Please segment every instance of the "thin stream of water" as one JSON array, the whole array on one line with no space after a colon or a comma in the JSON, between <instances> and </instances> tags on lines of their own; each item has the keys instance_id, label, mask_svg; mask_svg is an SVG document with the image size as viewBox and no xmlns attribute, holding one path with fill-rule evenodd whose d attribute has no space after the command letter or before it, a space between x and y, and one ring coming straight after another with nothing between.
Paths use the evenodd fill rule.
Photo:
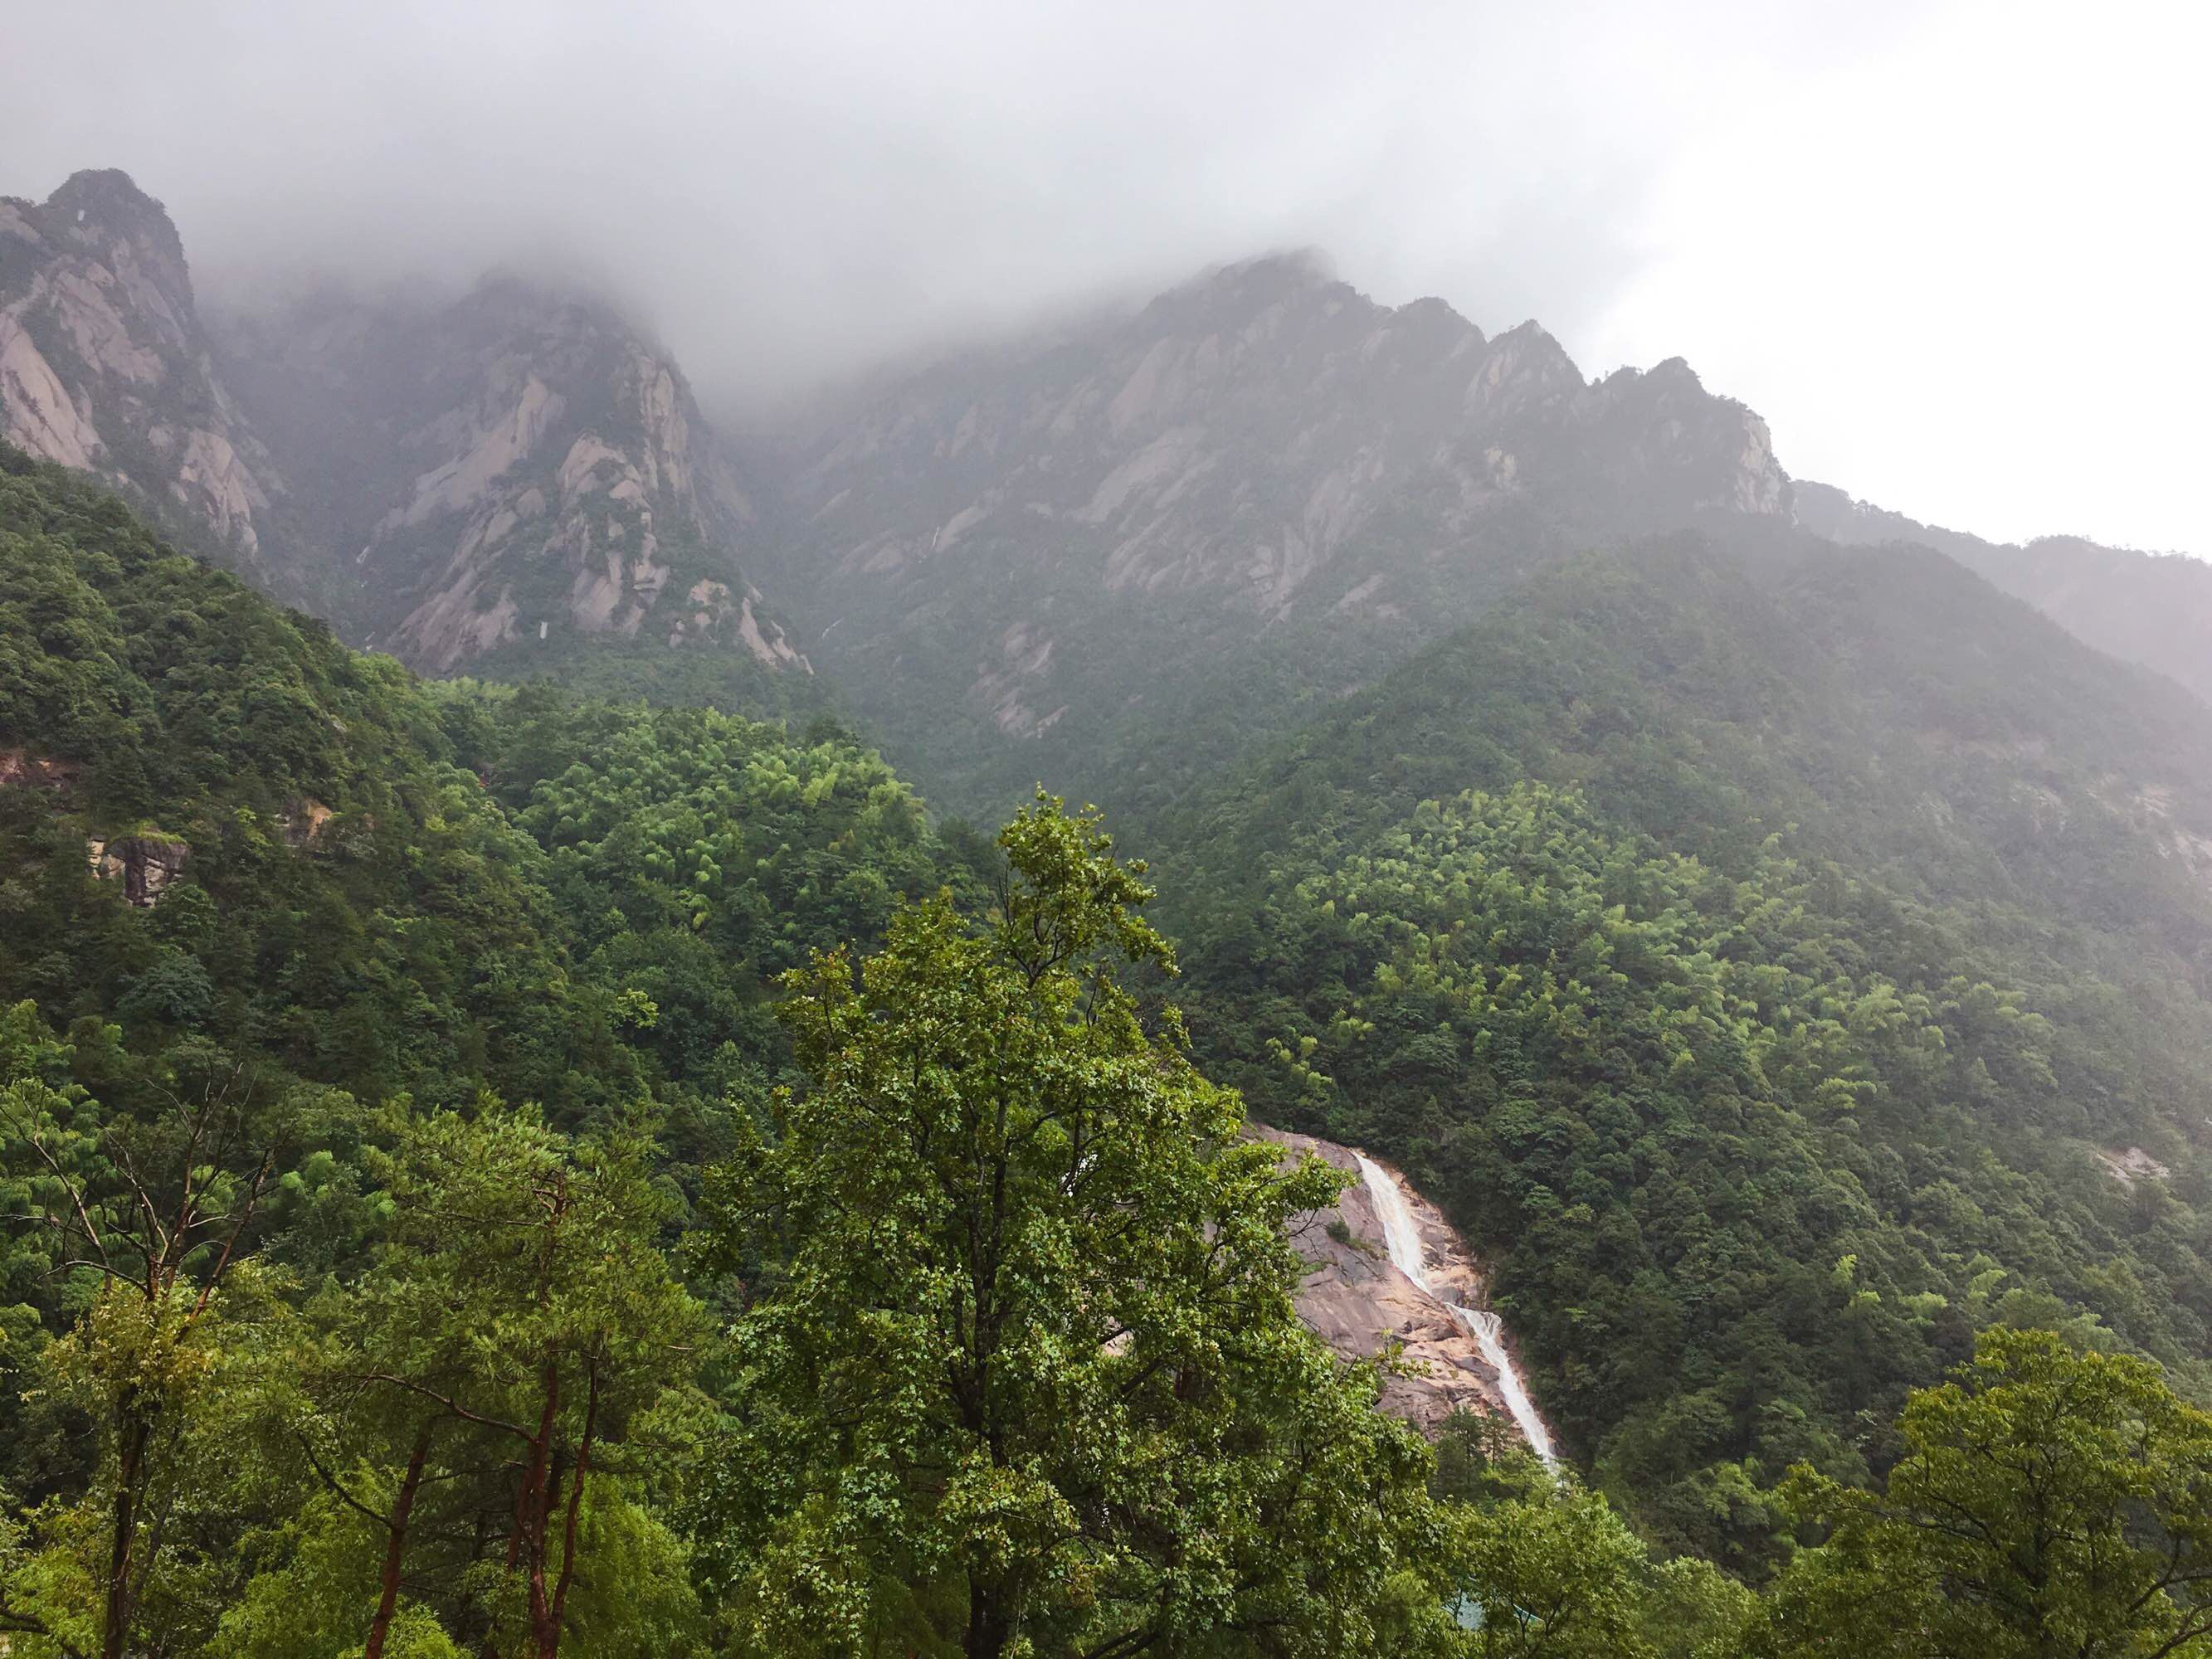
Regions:
<instances>
[{"instance_id":1,"label":"thin stream of water","mask_svg":"<svg viewBox=\"0 0 2212 1659\"><path fill-rule=\"evenodd\" d=\"M1419 1231L1401 1183L1396 1177L1359 1152L1353 1154L1381 1219L1389 1258L1411 1281L1439 1302L1474 1339L1486 1361L1496 1368L1507 1410L1528 1443L1547 1468L1556 1469L1559 1465L1549 1435L1504 1346L1502 1322L1495 1312L1466 1308L1442 1296L1429 1280Z\"/></svg>"}]
</instances>

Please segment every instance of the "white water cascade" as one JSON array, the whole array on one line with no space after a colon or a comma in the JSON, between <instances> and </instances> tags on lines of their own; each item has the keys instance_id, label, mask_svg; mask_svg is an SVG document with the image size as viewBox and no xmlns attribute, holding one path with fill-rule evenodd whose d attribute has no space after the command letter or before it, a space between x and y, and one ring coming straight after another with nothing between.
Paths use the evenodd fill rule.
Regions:
<instances>
[{"instance_id":1,"label":"white water cascade","mask_svg":"<svg viewBox=\"0 0 2212 1659\"><path fill-rule=\"evenodd\" d=\"M1559 1467L1547 1426L1543 1424L1503 1342L1503 1322L1495 1312L1466 1308L1443 1297L1429 1282L1420 1233L1400 1181L1364 1154L1356 1151L1353 1154L1382 1223L1390 1260L1413 1283L1436 1299L1474 1339L1486 1361L1496 1368L1507 1410L1531 1448L1549 1469Z\"/></svg>"}]
</instances>

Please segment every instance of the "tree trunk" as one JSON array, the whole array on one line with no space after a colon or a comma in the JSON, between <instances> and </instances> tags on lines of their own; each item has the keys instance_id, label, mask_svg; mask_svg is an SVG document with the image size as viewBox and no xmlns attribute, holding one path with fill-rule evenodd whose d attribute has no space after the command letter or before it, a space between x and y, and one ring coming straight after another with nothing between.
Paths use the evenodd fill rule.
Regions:
<instances>
[{"instance_id":1,"label":"tree trunk","mask_svg":"<svg viewBox=\"0 0 2212 1659\"><path fill-rule=\"evenodd\" d=\"M562 1562L550 1609L550 1638L541 1638L540 1659L556 1659L558 1644L565 1625L565 1607L576 1563L580 1513L595 1432L599 1388L595 1363L589 1371L586 1407L564 1523Z\"/></svg>"},{"instance_id":2,"label":"tree trunk","mask_svg":"<svg viewBox=\"0 0 2212 1659\"><path fill-rule=\"evenodd\" d=\"M379 1604L368 1632L363 1659L380 1659L395 1612L400 1583L402 1561L410 1513L423 1473L431 1439L432 1425L426 1423L418 1436L390 1517Z\"/></svg>"},{"instance_id":3,"label":"tree trunk","mask_svg":"<svg viewBox=\"0 0 2212 1659\"><path fill-rule=\"evenodd\" d=\"M970 1608L964 1648L967 1659L999 1659L1012 1642L1013 1620L1006 1598L994 1586L988 1586L971 1574L970 1580Z\"/></svg>"},{"instance_id":4,"label":"tree trunk","mask_svg":"<svg viewBox=\"0 0 2212 1659\"><path fill-rule=\"evenodd\" d=\"M112 1507L111 1547L102 1650L103 1659L122 1659L131 1624L133 1559L145 1458L152 1425L135 1406L126 1403L119 1411L118 1484Z\"/></svg>"},{"instance_id":5,"label":"tree trunk","mask_svg":"<svg viewBox=\"0 0 2212 1659\"><path fill-rule=\"evenodd\" d=\"M532 1482L539 1466L538 1454L545 1442L542 1438L530 1442L533 1455L526 1472L517 1479L514 1516L507 1539L501 1582L503 1586L511 1579L520 1562L528 1526L528 1520L532 1496ZM496 1644L497 1627L495 1621L487 1631L478 1659L498 1659Z\"/></svg>"},{"instance_id":6,"label":"tree trunk","mask_svg":"<svg viewBox=\"0 0 2212 1659\"><path fill-rule=\"evenodd\" d=\"M546 1580L551 1514L562 1474L553 1455L553 1441L557 1423L559 1379L557 1362L549 1358L544 1368L544 1405L538 1437L532 1445L528 1484L528 1527L523 1541L528 1559L529 1609L532 1634L539 1654L550 1659L558 1646L558 1630L552 1615Z\"/></svg>"}]
</instances>

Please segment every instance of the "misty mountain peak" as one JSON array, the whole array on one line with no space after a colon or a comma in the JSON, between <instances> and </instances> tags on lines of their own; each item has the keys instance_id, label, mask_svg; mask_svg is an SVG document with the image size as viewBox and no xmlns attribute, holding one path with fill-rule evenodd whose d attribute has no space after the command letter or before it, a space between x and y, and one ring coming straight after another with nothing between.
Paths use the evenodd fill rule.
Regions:
<instances>
[{"instance_id":1,"label":"misty mountain peak","mask_svg":"<svg viewBox=\"0 0 2212 1659\"><path fill-rule=\"evenodd\" d=\"M1184 289L1205 289L1224 291L1284 293L1329 288L1340 282L1334 259L1322 249L1308 246L1267 252L1215 267L1185 283Z\"/></svg>"},{"instance_id":2,"label":"misty mountain peak","mask_svg":"<svg viewBox=\"0 0 2212 1659\"><path fill-rule=\"evenodd\" d=\"M1555 337L1531 319L1492 338L1467 390L1467 407L1472 418L1494 421L1522 414L1583 392L1586 383L1577 367Z\"/></svg>"},{"instance_id":3,"label":"misty mountain peak","mask_svg":"<svg viewBox=\"0 0 2212 1659\"><path fill-rule=\"evenodd\" d=\"M40 205L19 198L0 199L0 230L9 240L0 266L0 435L35 455L98 474L131 492L175 532L249 566L289 599L307 597L261 561L261 520L282 485L210 360L179 238L165 210L118 169L76 173Z\"/></svg>"},{"instance_id":4,"label":"misty mountain peak","mask_svg":"<svg viewBox=\"0 0 2212 1659\"><path fill-rule=\"evenodd\" d=\"M161 206L119 170L76 173L43 204L0 199L0 437L36 455L99 475L132 493L187 544L247 568L270 590L432 670L505 648L548 665L581 639L712 647L778 668L805 669L734 556L752 509L672 360L603 301L509 275L492 277L459 299L415 290L370 299L331 282L204 327L177 231Z\"/></svg>"},{"instance_id":5,"label":"misty mountain peak","mask_svg":"<svg viewBox=\"0 0 2212 1659\"><path fill-rule=\"evenodd\" d=\"M104 250L112 256L127 246L130 260L160 286L170 307L181 313L191 305L191 289L181 239L164 205L143 191L127 173L118 169L88 169L74 173L46 199L46 216L49 233L84 248Z\"/></svg>"},{"instance_id":6,"label":"misty mountain peak","mask_svg":"<svg viewBox=\"0 0 2212 1659\"><path fill-rule=\"evenodd\" d=\"M962 706L1004 738L1078 742L1080 678L1125 656L1160 669L1181 652L1208 665L1298 638L1356 635L1400 649L1468 615L1537 560L1621 526L1691 524L1711 514L1774 516L1788 489L1759 417L1668 365L1628 386L1592 387L1554 337L1532 321L1492 339L1439 298L1383 306L1300 253L1211 269L1123 318L1055 335L1047 349L957 356L851 405L817 439L799 441L783 504L786 534L772 552L777 592L830 630L818 637L894 726L907 710Z\"/></svg>"},{"instance_id":7,"label":"misty mountain peak","mask_svg":"<svg viewBox=\"0 0 2212 1659\"><path fill-rule=\"evenodd\" d=\"M222 342L245 399L292 472L319 480L318 536L350 589L344 606L354 631L426 669L445 672L490 654L548 666L586 641L734 648L771 667L805 667L739 569L735 552L753 512L674 362L605 301L502 272L454 299L417 293L382 298L321 288L276 313L224 319Z\"/></svg>"},{"instance_id":8,"label":"misty mountain peak","mask_svg":"<svg viewBox=\"0 0 2212 1659\"><path fill-rule=\"evenodd\" d=\"M82 169L70 175L47 198L46 207L85 222L97 219L112 222L157 221L173 235L174 232L163 205L143 190L127 172L115 168Z\"/></svg>"},{"instance_id":9,"label":"misty mountain peak","mask_svg":"<svg viewBox=\"0 0 2212 1659\"><path fill-rule=\"evenodd\" d=\"M1316 307L1330 299L1358 299L1351 289L1335 277L1330 261L1318 251L1307 249L1265 254L1210 269L1156 297L1138 318L1136 326L1193 333L1242 330L1268 312Z\"/></svg>"}]
</instances>

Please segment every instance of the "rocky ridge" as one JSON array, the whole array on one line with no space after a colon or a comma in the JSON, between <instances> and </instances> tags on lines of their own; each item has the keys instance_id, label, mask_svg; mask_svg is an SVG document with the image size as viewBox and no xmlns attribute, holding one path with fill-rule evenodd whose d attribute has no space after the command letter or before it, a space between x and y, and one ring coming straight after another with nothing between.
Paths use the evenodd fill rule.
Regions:
<instances>
[{"instance_id":1,"label":"rocky ridge","mask_svg":"<svg viewBox=\"0 0 2212 1659\"><path fill-rule=\"evenodd\" d=\"M343 551L362 635L424 669L444 672L500 649L601 639L738 649L773 667L807 668L738 563L735 550L748 536L753 512L674 362L605 306L497 279L453 301L380 300L325 289L270 313L222 319L218 330L244 396L299 476L318 480L331 544Z\"/></svg>"},{"instance_id":2,"label":"rocky ridge","mask_svg":"<svg viewBox=\"0 0 2212 1659\"><path fill-rule=\"evenodd\" d=\"M162 523L246 571L282 595L298 599L311 590L267 543L272 503L286 492L281 475L221 374L198 315L181 242L166 212L120 172L78 172L43 203L0 197L0 437L34 456L94 473L133 496Z\"/></svg>"},{"instance_id":3,"label":"rocky ridge","mask_svg":"<svg viewBox=\"0 0 2212 1659\"><path fill-rule=\"evenodd\" d=\"M123 488L187 546L237 566L268 591L430 672L557 671L575 648L690 649L805 674L817 657L905 758L969 811L1085 756L1123 773L1224 709L1253 735L1283 727L1465 623L1534 569L1590 544L1682 526L1802 528L1842 544L1910 540L1937 547L2104 650L2166 673L2212 700L2212 566L2055 537L2015 548L1923 525L1786 475L1757 414L1707 390L1680 359L1590 380L1534 322L1492 336L1437 299L1382 306L1299 252L1219 268L1134 308L994 349L968 350L848 396L735 453L710 430L678 364L610 307L508 278L455 297L324 290L204 319L175 226L124 173L80 172L43 202L0 198L0 436Z\"/></svg>"},{"instance_id":4,"label":"rocky ridge","mask_svg":"<svg viewBox=\"0 0 2212 1659\"><path fill-rule=\"evenodd\" d=\"M119 172L78 173L43 204L0 198L0 436L36 456L95 473L133 495L185 544L239 567L264 588L428 672L448 672L503 651L545 667L578 644L639 642L733 653L775 670L810 668L744 570L738 553L751 533L751 507L673 361L610 307L511 281L491 281L457 300L368 297L329 289L248 315L203 319L177 230L161 205Z\"/></svg>"},{"instance_id":5,"label":"rocky ridge","mask_svg":"<svg viewBox=\"0 0 2212 1659\"><path fill-rule=\"evenodd\" d=\"M765 581L806 624L811 648L895 738L988 751L1043 738L1087 750L1197 678L1264 658L1243 679L1285 678L1295 695L1332 695L1468 617L1536 566L1598 538L1717 518L1788 524L1790 488L1758 415L1708 391L1680 360L1588 381L1553 337L1531 322L1492 337L1437 299L1389 307L1334 278L1314 256L1286 254L1224 268L1160 295L1138 311L996 349L967 352L835 405L811 430L787 434L768 464L785 480Z\"/></svg>"},{"instance_id":6,"label":"rocky ridge","mask_svg":"<svg viewBox=\"0 0 2212 1659\"><path fill-rule=\"evenodd\" d=\"M1557 342L1532 321L1492 339L1438 299L1388 308L1328 276L1316 256L1294 254L1228 267L1160 296L1130 319L1091 335L944 363L843 417L808 453L790 489L807 526L782 564L811 566L833 592L840 577L888 578L896 586L1002 542L1019 544L1032 564L1058 552L1046 526L1081 544L1083 574L1110 592L1207 592L1264 623L1319 596L1344 609L1389 607L1395 573L1362 562L1352 581L1337 569L1395 513L1419 512L1431 560L1446 558L1502 500L1534 496L1596 514L1632 492L1639 521L1659 509L1787 515L1790 487L1757 414L1707 392L1680 359L1587 383Z\"/></svg>"}]
</instances>

